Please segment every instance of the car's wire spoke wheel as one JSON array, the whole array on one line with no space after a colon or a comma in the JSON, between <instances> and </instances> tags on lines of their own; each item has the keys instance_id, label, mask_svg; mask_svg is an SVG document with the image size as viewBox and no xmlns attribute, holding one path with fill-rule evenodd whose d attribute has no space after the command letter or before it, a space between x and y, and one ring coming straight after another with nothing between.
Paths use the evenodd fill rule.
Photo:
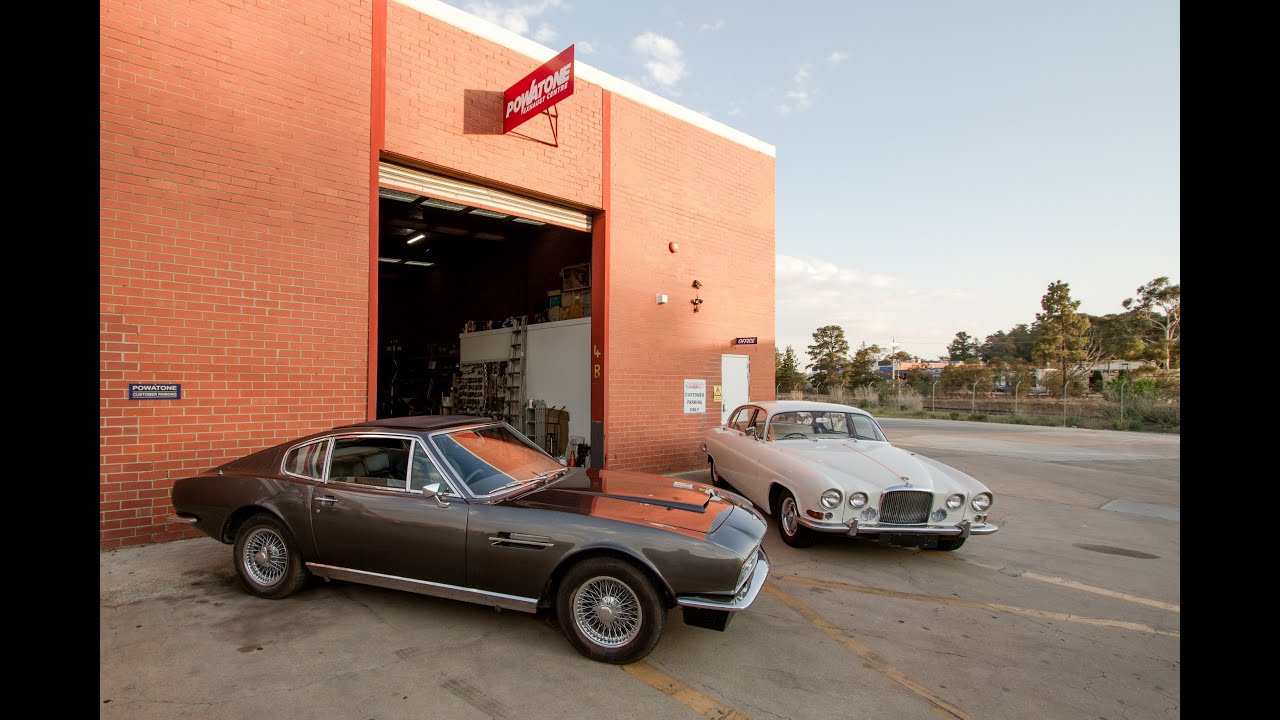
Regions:
<instances>
[{"instance_id":1,"label":"car's wire spoke wheel","mask_svg":"<svg viewBox=\"0 0 1280 720\"><path fill-rule=\"evenodd\" d=\"M784 498L781 504L780 521L782 525L783 532L788 535L795 535L799 524L797 507L793 498L789 496Z\"/></svg>"},{"instance_id":2,"label":"car's wire spoke wheel","mask_svg":"<svg viewBox=\"0 0 1280 720\"><path fill-rule=\"evenodd\" d=\"M288 551L284 539L272 529L263 527L253 531L244 543L241 562L246 574L255 582L266 587L274 586L284 578L288 565Z\"/></svg>"},{"instance_id":3,"label":"car's wire spoke wheel","mask_svg":"<svg viewBox=\"0 0 1280 720\"><path fill-rule=\"evenodd\" d=\"M614 577L598 576L585 581L574 593L572 599L574 619L579 630L594 643L603 647L614 648L623 646L635 639L640 631L643 620L643 615L638 597L628 585Z\"/></svg>"}]
</instances>

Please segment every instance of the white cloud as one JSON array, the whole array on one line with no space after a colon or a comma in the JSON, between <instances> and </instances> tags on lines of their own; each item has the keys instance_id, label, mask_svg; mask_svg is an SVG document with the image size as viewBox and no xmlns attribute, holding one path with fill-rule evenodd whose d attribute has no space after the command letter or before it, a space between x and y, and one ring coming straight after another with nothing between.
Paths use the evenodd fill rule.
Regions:
<instances>
[{"instance_id":1,"label":"white cloud","mask_svg":"<svg viewBox=\"0 0 1280 720\"><path fill-rule=\"evenodd\" d=\"M778 255L776 261L776 343L780 350L791 344L805 364L809 362L805 350L812 341L812 333L820 326L837 325L843 329L853 352L862 343L879 345L886 351L892 339L896 338L900 348L914 355L929 358L937 358L955 333L954 327L970 327L949 316L948 309L963 308L972 302L973 293L940 288L911 289L901 287L898 278L877 272L844 267L822 258ZM927 317L924 321L904 322L904 317Z\"/></svg>"},{"instance_id":2,"label":"white cloud","mask_svg":"<svg viewBox=\"0 0 1280 720\"><path fill-rule=\"evenodd\" d=\"M848 58L848 53L841 51L833 51L827 58L827 62L832 65L838 65Z\"/></svg>"},{"instance_id":3,"label":"white cloud","mask_svg":"<svg viewBox=\"0 0 1280 720\"><path fill-rule=\"evenodd\" d=\"M825 306L833 300L848 298L851 289L860 287L883 288L890 286L896 281L893 277L877 273L867 273L849 268L843 268L829 261L818 258L778 255L776 262L776 279L779 305L786 304L797 308Z\"/></svg>"},{"instance_id":4,"label":"white cloud","mask_svg":"<svg viewBox=\"0 0 1280 720\"><path fill-rule=\"evenodd\" d=\"M720 19L712 23L705 23L700 26L699 31L703 32L707 31L712 32L716 32L723 28L726 20Z\"/></svg>"},{"instance_id":5,"label":"white cloud","mask_svg":"<svg viewBox=\"0 0 1280 720\"><path fill-rule=\"evenodd\" d=\"M682 52L676 43L669 38L651 32L647 32L634 38L632 42L632 49L646 58L644 65L649 74L650 79L664 86L672 87L685 76L685 65Z\"/></svg>"},{"instance_id":6,"label":"white cloud","mask_svg":"<svg viewBox=\"0 0 1280 720\"><path fill-rule=\"evenodd\" d=\"M584 55L590 55L595 54L598 50L595 42L589 41L577 41L575 44L575 54L580 53Z\"/></svg>"},{"instance_id":7,"label":"white cloud","mask_svg":"<svg viewBox=\"0 0 1280 720\"><path fill-rule=\"evenodd\" d=\"M802 112L810 108L813 103L813 97L817 91L810 84L812 66L808 64L803 64L797 67L793 80L793 86L783 94L784 101L776 107L779 113L786 115L795 112Z\"/></svg>"},{"instance_id":8,"label":"white cloud","mask_svg":"<svg viewBox=\"0 0 1280 720\"><path fill-rule=\"evenodd\" d=\"M534 34L533 39L542 43L548 43L554 41L558 36L558 32L547 23L543 22L538 27Z\"/></svg>"},{"instance_id":9,"label":"white cloud","mask_svg":"<svg viewBox=\"0 0 1280 720\"><path fill-rule=\"evenodd\" d=\"M520 35L529 36L531 21L550 10L568 7L562 0L536 0L532 2L519 2L512 4L499 3L491 0L467 3L465 9L472 14L494 23ZM532 38L542 42L553 40L557 35L548 23L542 22L538 27Z\"/></svg>"}]
</instances>

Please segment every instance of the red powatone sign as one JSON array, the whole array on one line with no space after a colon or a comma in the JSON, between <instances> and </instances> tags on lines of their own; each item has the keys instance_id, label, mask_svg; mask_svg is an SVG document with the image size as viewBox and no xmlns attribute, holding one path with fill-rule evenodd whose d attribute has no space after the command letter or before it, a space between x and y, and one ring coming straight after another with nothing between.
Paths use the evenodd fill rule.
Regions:
<instances>
[{"instance_id":1,"label":"red powatone sign","mask_svg":"<svg viewBox=\"0 0 1280 720\"><path fill-rule=\"evenodd\" d=\"M570 45L567 49L538 68L504 92L503 134L513 130L531 117L544 111L574 93L574 46Z\"/></svg>"}]
</instances>

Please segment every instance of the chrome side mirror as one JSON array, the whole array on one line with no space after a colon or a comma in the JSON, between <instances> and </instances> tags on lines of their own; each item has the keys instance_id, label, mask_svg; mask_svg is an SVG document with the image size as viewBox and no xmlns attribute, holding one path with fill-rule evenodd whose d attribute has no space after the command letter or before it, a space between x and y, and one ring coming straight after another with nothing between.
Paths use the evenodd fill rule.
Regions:
<instances>
[{"instance_id":1,"label":"chrome side mirror","mask_svg":"<svg viewBox=\"0 0 1280 720\"><path fill-rule=\"evenodd\" d=\"M750 426L743 432L747 435L751 437L757 437L757 432L755 426Z\"/></svg>"},{"instance_id":2,"label":"chrome side mirror","mask_svg":"<svg viewBox=\"0 0 1280 720\"><path fill-rule=\"evenodd\" d=\"M439 495L441 484L437 482L428 484L422 489L422 493L425 498L431 498L435 500L438 507L447 507L450 505L443 501Z\"/></svg>"}]
</instances>

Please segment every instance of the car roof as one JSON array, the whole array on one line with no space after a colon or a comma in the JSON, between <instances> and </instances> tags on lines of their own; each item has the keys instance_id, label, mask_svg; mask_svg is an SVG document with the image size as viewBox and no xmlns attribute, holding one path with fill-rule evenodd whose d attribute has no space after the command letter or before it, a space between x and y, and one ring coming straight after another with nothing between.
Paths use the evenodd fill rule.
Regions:
<instances>
[{"instance_id":1,"label":"car roof","mask_svg":"<svg viewBox=\"0 0 1280 720\"><path fill-rule=\"evenodd\" d=\"M488 423L497 422L492 418L485 416L447 415L420 415L412 416L385 418L358 423L336 426L332 429L367 428L376 428L420 430L424 431L480 423Z\"/></svg>"},{"instance_id":2,"label":"car roof","mask_svg":"<svg viewBox=\"0 0 1280 720\"><path fill-rule=\"evenodd\" d=\"M747 403L742 404L762 407L770 416L779 412L808 411L820 411L851 412L866 415L871 415L866 411L857 407L848 405L818 401L798 400L767 400Z\"/></svg>"}]
</instances>

